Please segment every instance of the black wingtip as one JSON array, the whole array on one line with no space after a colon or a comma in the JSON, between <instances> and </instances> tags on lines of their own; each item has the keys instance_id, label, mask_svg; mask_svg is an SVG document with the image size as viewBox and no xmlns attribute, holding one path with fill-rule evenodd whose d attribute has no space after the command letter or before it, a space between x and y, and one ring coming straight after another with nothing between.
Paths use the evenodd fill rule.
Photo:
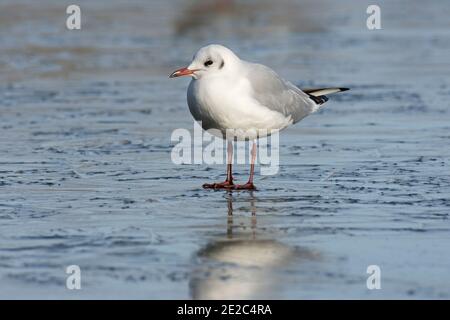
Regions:
<instances>
[{"instance_id":1,"label":"black wingtip","mask_svg":"<svg viewBox=\"0 0 450 320\"><path fill-rule=\"evenodd\" d=\"M347 91L351 89L349 88L339 88L341 92L343 91Z\"/></svg>"},{"instance_id":2,"label":"black wingtip","mask_svg":"<svg viewBox=\"0 0 450 320\"><path fill-rule=\"evenodd\" d=\"M324 95L318 96L314 96L310 94L308 94L309 98L314 101L317 105L321 105L328 101L330 99Z\"/></svg>"}]
</instances>

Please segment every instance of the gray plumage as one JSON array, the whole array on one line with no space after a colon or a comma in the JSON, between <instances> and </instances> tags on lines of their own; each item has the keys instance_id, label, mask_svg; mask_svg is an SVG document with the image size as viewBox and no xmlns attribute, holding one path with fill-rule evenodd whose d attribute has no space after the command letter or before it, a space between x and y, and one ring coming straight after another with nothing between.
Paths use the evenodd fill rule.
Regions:
<instances>
[{"instance_id":1,"label":"gray plumage","mask_svg":"<svg viewBox=\"0 0 450 320\"><path fill-rule=\"evenodd\" d=\"M294 123L299 121L316 110L320 107L310 96L291 83L278 76L275 71L263 65L254 63L244 62L247 69L247 76L251 83L253 90L253 97L261 104L272 110L279 112L287 117L291 116Z\"/></svg>"},{"instance_id":2,"label":"gray plumage","mask_svg":"<svg viewBox=\"0 0 450 320\"><path fill-rule=\"evenodd\" d=\"M290 82L281 78L275 71L264 65L242 61L247 69L247 76L250 80L253 90L253 97L260 103L270 109L281 113L286 116L291 116L294 123L299 121L308 115L318 110L328 99L325 95L339 92L349 90L348 88L326 88L308 89L302 90Z\"/></svg>"}]
</instances>

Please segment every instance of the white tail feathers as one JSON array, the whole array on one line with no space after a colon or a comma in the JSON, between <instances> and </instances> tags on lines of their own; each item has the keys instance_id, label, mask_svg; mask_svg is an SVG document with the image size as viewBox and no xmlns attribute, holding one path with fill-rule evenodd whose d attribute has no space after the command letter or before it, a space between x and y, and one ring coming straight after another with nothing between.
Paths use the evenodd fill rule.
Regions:
<instances>
[{"instance_id":1,"label":"white tail feathers","mask_svg":"<svg viewBox=\"0 0 450 320\"><path fill-rule=\"evenodd\" d=\"M349 90L349 88L318 88L316 89L305 89L301 90L308 94L316 97L323 96L334 93L345 91Z\"/></svg>"}]
</instances>

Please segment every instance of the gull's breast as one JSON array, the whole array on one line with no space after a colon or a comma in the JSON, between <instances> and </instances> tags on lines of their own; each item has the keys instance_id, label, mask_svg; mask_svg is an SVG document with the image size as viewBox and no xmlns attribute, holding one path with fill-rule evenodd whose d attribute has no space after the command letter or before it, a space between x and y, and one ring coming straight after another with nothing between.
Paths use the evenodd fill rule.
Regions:
<instances>
[{"instance_id":1,"label":"gull's breast","mask_svg":"<svg viewBox=\"0 0 450 320\"><path fill-rule=\"evenodd\" d=\"M224 134L228 129L228 132L234 132L235 137L239 139L249 131L261 131L260 136L266 136L262 131L280 130L292 123L293 120L276 111L274 111L262 105L252 98L250 84L244 79L231 83L218 79L214 79L209 81L201 80L192 80L188 89L187 98L190 111L196 121L200 122L204 130L217 129Z\"/></svg>"}]
</instances>

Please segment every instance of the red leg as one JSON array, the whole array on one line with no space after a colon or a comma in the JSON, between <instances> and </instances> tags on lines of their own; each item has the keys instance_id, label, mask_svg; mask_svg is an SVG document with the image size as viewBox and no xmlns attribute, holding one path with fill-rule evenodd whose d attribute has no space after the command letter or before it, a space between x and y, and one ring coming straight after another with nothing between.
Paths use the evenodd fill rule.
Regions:
<instances>
[{"instance_id":1,"label":"red leg","mask_svg":"<svg viewBox=\"0 0 450 320\"><path fill-rule=\"evenodd\" d=\"M210 188L214 189L227 188L234 188L232 173L233 148L232 142L228 140L227 151L227 176L225 181L220 183L215 183L209 184L207 183L203 184L203 188Z\"/></svg>"},{"instance_id":2,"label":"red leg","mask_svg":"<svg viewBox=\"0 0 450 320\"><path fill-rule=\"evenodd\" d=\"M253 183L254 175L254 169L256 157L257 150L257 146L256 141L254 141L252 147L251 154L251 158L250 173L248 182L242 185L236 185L235 184L234 189L241 190L256 190L256 188Z\"/></svg>"}]
</instances>

